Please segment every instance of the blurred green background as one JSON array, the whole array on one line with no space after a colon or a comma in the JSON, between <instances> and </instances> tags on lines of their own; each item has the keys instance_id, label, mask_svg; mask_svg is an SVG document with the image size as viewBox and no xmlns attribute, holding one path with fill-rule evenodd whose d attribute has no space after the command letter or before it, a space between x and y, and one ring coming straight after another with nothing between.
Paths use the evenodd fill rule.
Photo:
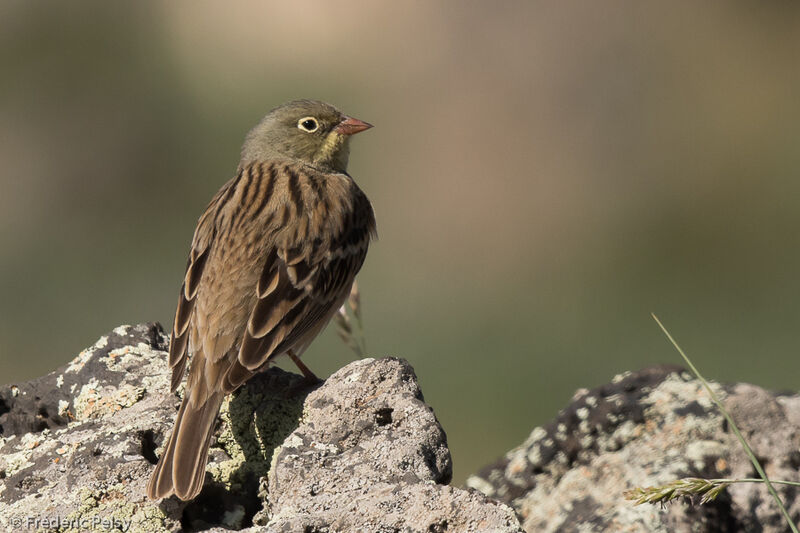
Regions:
<instances>
[{"instance_id":1,"label":"blurred green background","mask_svg":"<svg viewBox=\"0 0 800 533\"><path fill-rule=\"evenodd\" d=\"M479 2L190 2L82 3L4 1L0 12L0 383L20 381L51 371L118 324L158 320L169 328L194 224L212 194L234 173L243 136L270 107L299 96L323 99L377 126L354 141L350 171L373 201L380 232L360 276L370 353L405 357L416 367L425 395L449 434L457 482L524 439L533 427L552 418L578 388L600 385L619 372L679 360L648 314L656 311L707 376L726 381L750 381L772 389L796 389L800 372L800 67L800 5L793 3ZM310 366L324 376L354 358L329 328L305 355Z\"/></svg>"}]
</instances>

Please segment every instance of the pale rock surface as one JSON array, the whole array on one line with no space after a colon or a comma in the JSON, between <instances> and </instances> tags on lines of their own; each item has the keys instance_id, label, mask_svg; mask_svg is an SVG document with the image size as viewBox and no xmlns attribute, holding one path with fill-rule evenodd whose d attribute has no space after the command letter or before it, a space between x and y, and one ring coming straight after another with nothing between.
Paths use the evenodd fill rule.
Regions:
<instances>
[{"instance_id":1,"label":"pale rock surface","mask_svg":"<svg viewBox=\"0 0 800 533\"><path fill-rule=\"evenodd\" d=\"M274 368L253 378L224 404L212 445L204 490L192 503L170 498L155 503L145 499L145 485L172 426L180 396L170 393L165 351L168 341L159 324L118 327L57 371L29 382L0 386L0 528L7 530L111 530L137 532L192 531L344 532L349 531L401 532L522 531L512 509L475 491L449 487L452 465L444 431L423 399L412 368L403 360L391 358L359 360L341 369L313 391L299 387L301 377Z\"/></svg>"},{"instance_id":2,"label":"pale rock surface","mask_svg":"<svg viewBox=\"0 0 800 533\"><path fill-rule=\"evenodd\" d=\"M733 432L699 381L680 368L664 366L622 374L609 383L593 390L581 390L548 426L535 428L525 442L468 480L466 484L514 507L527 532L601 532L610 531L651 532L783 532L789 529L763 484L738 484L729 487L714 503L702 505L678 501L667 505L635 505L623 497L625 492L636 487L658 486L685 477L720 478L745 478L758 477ZM793 394L773 394L749 383L726 386L712 384L716 394L720 396L772 479L800 481L800 396ZM796 523L800 518L800 501L797 487L779 486L778 491Z\"/></svg>"}]
</instances>

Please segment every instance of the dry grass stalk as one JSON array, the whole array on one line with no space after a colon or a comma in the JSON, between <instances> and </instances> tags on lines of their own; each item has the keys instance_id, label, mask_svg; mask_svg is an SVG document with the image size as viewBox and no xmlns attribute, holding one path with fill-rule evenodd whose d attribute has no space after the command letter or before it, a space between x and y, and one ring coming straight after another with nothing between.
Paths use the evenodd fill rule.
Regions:
<instances>
[{"instance_id":1,"label":"dry grass stalk","mask_svg":"<svg viewBox=\"0 0 800 533\"><path fill-rule=\"evenodd\" d=\"M339 309L334 317L334 321L337 327L337 333L342 340L349 348L355 352L358 357L362 357L366 355L366 341L362 322L360 292L356 281L354 281L348 299ZM350 310L348 314L348 306Z\"/></svg>"},{"instance_id":2,"label":"dry grass stalk","mask_svg":"<svg viewBox=\"0 0 800 533\"><path fill-rule=\"evenodd\" d=\"M722 491L729 485L732 480L728 480L693 478L686 478L673 481L663 486L649 487L642 488L638 487L624 493L625 498L634 501L636 505L648 503L652 504L659 503L663 505L679 498L688 498L693 500L695 496L700 496L700 503L704 504L717 498Z\"/></svg>"},{"instance_id":3,"label":"dry grass stalk","mask_svg":"<svg viewBox=\"0 0 800 533\"><path fill-rule=\"evenodd\" d=\"M770 480L762 466L731 416L713 390L708 382L702 375L655 314L650 314L695 376L700 381L707 392L724 417L754 467L760 478L742 479L713 479L687 478L675 481L659 487L637 488L625 493L626 498L636 500L636 504L647 503L659 503L664 504L677 498L686 497L701 496L700 504L714 500L730 483L763 483L774 500L789 528L794 533L800 533L773 485L778 484L800 486L798 482Z\"/></svg>"},{"instance_id":4,"label":"dry grass stalk","mask_svg":"<svg viewBox=\"0 0 800 533\"><path fill-rule=\"evenodd\" d=\"M636 505L648 503L653 504L659 503L663 505L679 498L687 498L693 501L695 496L700 496L699 504L704 504L716 499L722 491L730 485L736 483L764 483L763 479L757 478L723 479L684 478L659 486L641 488L637 487L624 493L626 499L633 500ZM800 487L800 482L781 480L770 480L774 484Z\"/></svg>"}]
</instances>

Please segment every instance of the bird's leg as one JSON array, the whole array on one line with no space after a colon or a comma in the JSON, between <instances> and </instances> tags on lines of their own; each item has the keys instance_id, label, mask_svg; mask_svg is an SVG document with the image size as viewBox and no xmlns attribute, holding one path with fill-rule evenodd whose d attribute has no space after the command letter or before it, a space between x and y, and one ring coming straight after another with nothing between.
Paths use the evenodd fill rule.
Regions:
<instances>
[{"instance_id":1,"label":"bird's leg","mask_svg":"<svg viewBox=\"0 0 800 533\"><path fill-rule=\"evenodd\" d=\"M292 349L287 351L287 354L292 360L304 376L307 385L314 385L322 381L306 366L294 352Z\"/></svg>"},{"instance_id":2,"label":"bird's leg","mask_svg":"<svg viewBox=\"0 0 800 533\"><path fill-rule=\"evenodd\" d=\"M285 391L286 398L291 398L302 391L306 390L317 385L322 382L300 359L293 350L289 350L286 352L304 376L304 379L293 384Z\"/></svg>"}]
</instances>

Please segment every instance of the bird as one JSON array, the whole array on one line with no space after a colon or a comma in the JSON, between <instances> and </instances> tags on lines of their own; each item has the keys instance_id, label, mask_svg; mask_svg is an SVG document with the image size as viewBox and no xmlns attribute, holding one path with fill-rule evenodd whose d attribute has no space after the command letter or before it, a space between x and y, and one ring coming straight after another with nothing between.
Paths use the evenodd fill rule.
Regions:
<instances>
[{"instance_id":1,"label":"bird","mask_svg":"<svg viewBox=\"0 0 800 533\"><path fill-rule=\"evenodd\" d=\"M171 435L147 485L147 495L152 501L173 495L184 501L194 499L202 489L209 447L222 400L257 373L266 370L278 356L288 355L309 381L317 378L298 358L342 306L365 259L370 241L377 236L372 204L347 171L351 136L373 127L368 123L346 115L330 104L315 100L294 100L272 109L246 136L236 175L221 187L198 219L177 304L168 355L171 372L170 392L176 392L189 366L184 393Z\"/></svg>"}]
</instances>

